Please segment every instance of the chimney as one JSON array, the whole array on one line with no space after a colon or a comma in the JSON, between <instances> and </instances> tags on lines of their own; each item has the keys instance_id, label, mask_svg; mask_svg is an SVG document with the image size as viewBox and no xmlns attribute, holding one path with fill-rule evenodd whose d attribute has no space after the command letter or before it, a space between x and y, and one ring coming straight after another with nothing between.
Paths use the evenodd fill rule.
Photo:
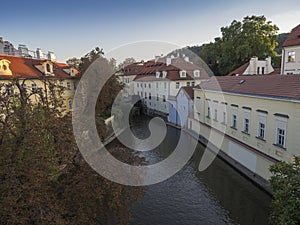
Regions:
<instances>
[{"instance_id":1,"label":"chimney","mask_svg":"<svg viewBox=\"0 0 300 225\"><path fill-rule=\"evenodd\" d=\"M40 48L37 48L36 53L37 60L38 59L44 59L43 52Z\"/></svg>"},{"instance_id":2,"label":"chimney","mask_svg":"<svg viewBox=\"0 0 300 225\"><path fill-rule=\"evenodd\" d=\"M166 59L166 66L167 66L171 65L172 61L172 58L168 57Z\"/></svg>"},{"instance_id":3,"label":"chimney","mask_svg":"<svg viewBox=\"0 0 300 225\"><path fill-rule=\"evenodd\" d=\"M55 52L48 51L48 60L52 61L56 61L56 57L54 53Z\"/></svg>"},{"instance_id":4,"label":"chimney","mask_svg":"<svg viewBox=\"0 0 300 225\"><path fill-rule=\"evenodd\" d=\"M185 56L184 59L186 62L189 62L189 57L187 56Z\"/></svg>"}]
</instances>

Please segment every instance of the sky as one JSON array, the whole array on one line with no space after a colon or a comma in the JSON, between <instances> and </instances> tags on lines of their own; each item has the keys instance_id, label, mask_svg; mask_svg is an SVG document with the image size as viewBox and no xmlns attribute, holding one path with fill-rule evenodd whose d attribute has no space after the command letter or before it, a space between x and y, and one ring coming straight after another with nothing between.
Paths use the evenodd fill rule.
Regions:
<instances>
[{"instance_id":1,"label":"sky","mask_svg":"<svg viewBox=\"0 0 300 225\"><path fill-rule=\"evenodd\" d=\"M64 61L72 57L81 57L95 47L100 46L109 57L113 57L120 61L127 57L132 56L138 60L152 58L156 55L166 54L170 50L186 46L199 45L213 41L215 37L220 36L220 28L229 25L234 20L242 20L244 16L259 15L264 15L281 29L279 33L288 32L300 23L300 6L297 0L210 0L206 1L196 0L154 0L148 1L144 0L118 1L87 0L81 1L57 0L47 1L35 0L19 1L13 0L5 2L5 9L1 13L1 27L0 36L13 43L16 48L20 44L26 44L30 50L35 50L39 47L45 51L55 51L58 61Z\"/></svg>"}]
</instances>

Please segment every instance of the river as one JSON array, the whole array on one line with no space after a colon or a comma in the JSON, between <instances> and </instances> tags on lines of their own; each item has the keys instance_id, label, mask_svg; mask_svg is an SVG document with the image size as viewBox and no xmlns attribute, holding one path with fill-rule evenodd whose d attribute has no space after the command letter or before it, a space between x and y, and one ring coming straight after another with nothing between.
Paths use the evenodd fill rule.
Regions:
<instances>
[{"instance_id":1,"label":"river","mask_svg":"<svg viewBox=\"0 0 300 225\"><path fill-rule=\"evenodd\" d=\"M198 172L198 166L205 147L199 143L193 156L187 165L180 171L172 177L163 182L145 187L145 195L137 202L131 206L133 217L131 224L134 225L198 225L202 224L207 225L211 224L216 225L230 224L251 225L264 225L268 224L269 209L271 197L243 176L221 159L216 158L209 168L203 172ZM174 150L181 131L168 125L167 134L163 142L154 150L147 152L142 152L140 155L144 157L149 164L155 163L165 158ZM135 119L132 130L138 138L146 138L150 133L148 129L149 117L141 116ZM146 146L147 143L142 142L137 144ZM117 138L112 144L118 144Z\"/></svg>"}]
</instances>

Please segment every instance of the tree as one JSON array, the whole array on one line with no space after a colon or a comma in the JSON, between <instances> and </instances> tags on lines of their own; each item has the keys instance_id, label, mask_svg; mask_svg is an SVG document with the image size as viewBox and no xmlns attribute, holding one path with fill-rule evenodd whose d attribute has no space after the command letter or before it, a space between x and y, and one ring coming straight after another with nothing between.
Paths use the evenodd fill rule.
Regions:
<instances>
[{"instance_id":1,"label":"tree","mask_svg":"<svg viewBox=\"0 0 300 225\"><path fill-rule=\"evenodd\" d=\"M130 58L126 58L123 62L118 65L118 68L119 70L122 69L122 68L127 66L131 64L136 62L136 60L132 57L128 57Z\"/></svg>"},{"instance_id":2,"label":"tree","mask_svg":"<svg viewBox=\"0 0 300 225\"><path fill-rule=\"evenodd\" d=\"M129 224L130 216L128 205L139 198L143 193L143 188L136 188L119 185L103 178L90 168L81 155L77 147L73 134L71 114L53 108L53 103L58 109L62 104L62 95L64 90L52 83L52 79L39 81L50 88L38 88L36 93L31 92L22 85L24 81L16 79L8 83L0 83L0 209L0 224ZM142 163L142 159L136 157L120 144L109 151L123 161L133 165ZM87 67L92 60L101 55L100 49L96 49L83 58L83 66ZM107 96L97 102L106 106L99 108L101 113L107 107L112 104L112 96ZM116 95L117 89L108 89L111 95ZM99 135L105 136L100 128ZM13 94L11 87L16 88ZM117 84L111 82L108 86Z\"/></svg>"},{"instance_id":3,"label":"tree","mask_svg":"<svg viewBox=\"0 0 300 225\"><path fill-rule=\"evenodd\" d=\"M300 208L300 156L294 158L294 162L290 163L282 162L271 166L270 171L272 172L272 176L270 180L270 184L272 189L274 198L272 204L272 213L270 219L273 224L284 225L295 225L300 224L300 216L299 212Z\"/></svg>"},{"instance_id":4,"label":"tree","mask_svg":"<svg viewBox=\"0 0 300 225\"><path fill-rule=\"evenodd\" d=\"M204 45L201 52L201 56L211 67L215 74L225 75L242 65L250 60L251 57L256 56L264 59L269 56L273 57L273 58L277 56L275 49L277 45L276 35L279 28L271 22L267 20L265 16L254 16L248 17L244 17L242 22L234 20L229 26L221 28L222 37L215 39L215 42Z\"/></svg>"}]
</instances>

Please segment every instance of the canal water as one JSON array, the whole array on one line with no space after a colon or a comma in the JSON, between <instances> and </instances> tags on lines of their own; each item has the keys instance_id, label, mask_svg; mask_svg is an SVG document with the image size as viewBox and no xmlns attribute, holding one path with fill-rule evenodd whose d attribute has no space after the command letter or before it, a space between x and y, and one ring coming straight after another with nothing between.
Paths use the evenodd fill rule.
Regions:
<instances>
[{"instance_id":1,"label":"canal water","mask_svg":"<svg viewBox=\"0 0 300 225\"><path fill-rule=\"evenodd\" d=\"M131 206L131 210L133 217L131 224L134 225L201 225L199 224L210 225L236 224L245 225L268 225L269 208L271 197L248 180L222 160L217 157L205 172L198 172L198 166L202 155L204 151L204 146L199 144L192 158L184 168L172 177L164 182L145 187L145 192L142 198ZM167 134L163 142L155 150L140 153L140 156L145 157L147 163L152 164L164 159L170 155L175 148L181 131L168 125ZM131 131L138 137L144 139L150 135L148 128L148 123L150 118L142 116L135 119ZM135 143L146 147L146 142ZM119 144L117 138L112 145Z\"/></svg>"}]
</instances>

